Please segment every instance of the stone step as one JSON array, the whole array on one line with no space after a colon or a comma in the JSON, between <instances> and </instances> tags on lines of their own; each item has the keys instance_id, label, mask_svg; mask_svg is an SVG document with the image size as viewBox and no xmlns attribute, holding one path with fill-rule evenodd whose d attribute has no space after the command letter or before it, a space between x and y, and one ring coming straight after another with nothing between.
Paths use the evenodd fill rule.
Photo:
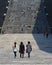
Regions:
<instances>
[{"instance_id":1,"label":"stone step","mask_svg":"<svg viewBox=\"0 0 52 65\"><path fill-rule=\"evenodd\" d=\"M52 65L52 64L31 64L34 65ZM18 65L16 64L0 64L1 65ZM23 64L26 65L32 65L30 64ZM17 64L20 65L24 65L22 64Z\"/></svg>"},{"instance_id":2,"label":"stone step","mask_svg":"<svg viewBox=\"0 0 52 65\"><path fill-rule=\"evenodd\" d=\"M2 30L2 33L33 33L31 32L36 33L40 32L39 33L45 32L48 28L48 26L46 16L44 10L44 5L42 1L40 0L23 0L25 1L21 0L23 1L19 0L21 1L17 0L10 0L9 5L9 6L5 20L3 24L2 28L1 32ZM40 11L38 10L41 9ZM41 8L40 6L41 4ZM38 14L38 15L37 16L37 14ZM26 25L27 25L27 26L26 27Z\"/></svg>"}]
</instances>

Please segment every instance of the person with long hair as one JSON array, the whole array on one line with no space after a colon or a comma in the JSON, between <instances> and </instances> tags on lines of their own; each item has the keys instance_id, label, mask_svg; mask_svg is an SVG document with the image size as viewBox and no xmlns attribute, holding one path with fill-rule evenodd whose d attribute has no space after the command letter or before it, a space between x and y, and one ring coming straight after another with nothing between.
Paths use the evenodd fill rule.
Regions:
<instances>
[{"instance_id":1,"label":"person with long hair","mask_svg":"<svg viewBox=\"0 0 52 65\"><path fill-rule=\"evenodd\" d=\"M16 56L17 51L16 44L18 43L14 42L13 50L15 59L17 55Z\"/></svg>"},{"instance_id":2,"label":"person with long hair","mask_svg":"<svg viewBox=\"0 0 52 65\"><path fill-rule=\"evenodd\" d=\"M25 47L22 41L19 46L19 48L20 58L24 58L24 55Z\"/></svg>"}]
</instances>

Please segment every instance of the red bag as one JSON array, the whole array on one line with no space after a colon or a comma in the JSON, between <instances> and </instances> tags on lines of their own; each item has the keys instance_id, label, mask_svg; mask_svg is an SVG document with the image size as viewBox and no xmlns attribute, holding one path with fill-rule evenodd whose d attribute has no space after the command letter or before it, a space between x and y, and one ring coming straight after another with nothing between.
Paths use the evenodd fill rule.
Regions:
<instances>
[{"instance_id":1,"label":"red bag","mask_svg":"<svg viewBox=\"0 0 52 65\"><path fill-rule=\"evenodd\" d=\"M25 55L25 50L24 53Z\"/></svg>"}]
</instances>

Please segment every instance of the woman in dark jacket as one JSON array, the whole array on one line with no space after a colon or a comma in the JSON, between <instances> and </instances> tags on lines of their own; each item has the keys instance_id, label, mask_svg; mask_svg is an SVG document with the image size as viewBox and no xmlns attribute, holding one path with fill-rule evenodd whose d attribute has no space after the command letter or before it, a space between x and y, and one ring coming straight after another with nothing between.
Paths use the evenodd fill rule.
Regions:
<instances>
[{"instance_id":1,"label":"woman in dark jacket","mask_svg":"<svg viewBox=\"0 0 52 65\"><path fill-rule=\"evenodd\" d=\"M21 42L19 48L20 58L23 58L24 56L25 47L23 43L24 42Z\"/></svg>"}]
</instances>

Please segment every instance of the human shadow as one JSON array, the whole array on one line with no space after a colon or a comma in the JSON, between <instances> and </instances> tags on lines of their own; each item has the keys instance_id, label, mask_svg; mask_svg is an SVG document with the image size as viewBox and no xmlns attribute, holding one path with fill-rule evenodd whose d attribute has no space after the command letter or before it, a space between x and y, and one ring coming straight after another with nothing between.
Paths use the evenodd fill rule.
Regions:
<instances>
[{"instance_id":1,"label":"human shadow","mask_svg":"<svg viewBox=\"0 0 52 65\"><path fill-rule=\"evenodd\" d=\"M38 46L40 50L50 53L52 53L52 37L51 39L52 36L50 34L48 38L47 38L42 34L47 31L48 31L48 25L45 13L45 9L44 8L45 2L42 2L42 0L37 14L37 15L35 23L33 29L32 34L37 43ZM35 33L37 34L34 34Z\"/></svg>"}]
</instances>

